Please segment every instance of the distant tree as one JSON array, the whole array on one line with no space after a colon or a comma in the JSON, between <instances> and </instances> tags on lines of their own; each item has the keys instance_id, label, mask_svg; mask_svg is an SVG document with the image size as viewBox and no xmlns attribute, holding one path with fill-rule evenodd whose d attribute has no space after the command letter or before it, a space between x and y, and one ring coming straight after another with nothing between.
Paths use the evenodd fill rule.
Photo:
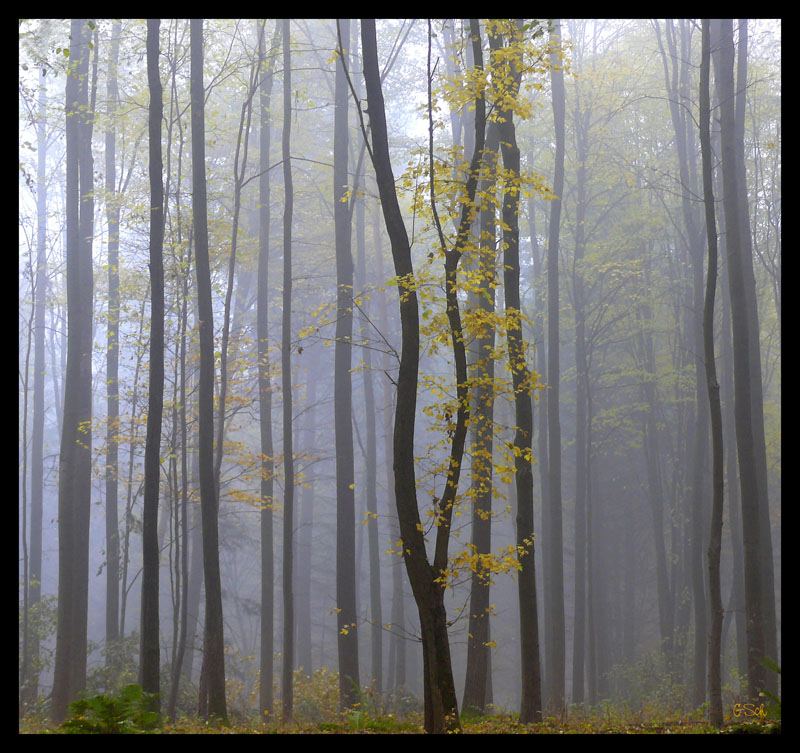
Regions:
<instances>
[{"instance_id":1,"label":"distant tree","mask_svg":"<svg viewBox=\"0 0 800 753\"><path fill-rule=\"evenodd\" d=\"M106 360L106 374L107 390L105 500L106 546L106 666L117 666L115 646L119 636L119 610L120 550L118 508L119 474L119 350L120 295L119 286L119 232L120 208L116 190L116 127L115 120L119 95L117 74L120 44L121 21L115 21L112 31L107 82L107 111L108 123L105 135L105 200L108 231L108 325Z\"/></svg>"},{"instance_id":2,"label":"distant tree","mask_svg":"<svg viewBox=\"0 0 800 753\"><path fill-rule=\"evenodd\" d=\"M23 663L20 669L22 684L21 700L24 707L34 701L38 694L40 643L38 633L29 629L29 616L41 601L44 490L44 457L45 389L45 354L47 282L47 207L48 195L47 172L47 147L50 125L47 118L47 89L43 72L40 76L38 96L36 200L37 231L36 236L36 259L33 292L33 336L34 344L30 477L30 540L27 563L28 567L27 600L25 612Z\"/></svg>"},{"instance_id":3,"label":"distant tree","mask_svg":"<svg viewBox=\"0 0 800 753\"><path fill-rule=\"evenodd\" d=\"M561 20L555 19L552 23L550 36L553 47L551 54L551 78L556 150L553 183L554 198L551 203L547 257L548 301L547 375L548 391L547 405L548 415L548 484L549 496L546 509L548 546L544 566L545 682L545 704L559 710L564 705L565 647L561 467L561 439L559 386L560 374L559 333L559 244L561 215L564 187L565 121L565 102L563 61L561 49Z\"/></svg>"},{"instance_id":4,"label":"distant tree","mask_svg":"<svg viewBox=\"0 0 800 753\"><path fill-rule=\"evenodd\" d=\"M282 26L283 67L283 116L282 151L284 191L283 238L283 304L281 338L281 351L283 418L284 509L283 532L283 605L284 611L282 677L282 706L284 723L289 723L293 716L294 607L293 574L294 465L292 427L291 316L292 292L292 226L294 201L290 147L291 141L291 56L290 19L283 19Z\"/></svg>"},{"instance_id":5,"label":"distant tree","mask_svg":"<svg viewBox=\"0 0 800 753\"><path fill-rule=\"evenodd\" d=\"M351 249L352 221L347 199L349 179L348 160L348 116L349 100L346 76L348 52L341 47L350 40L350 19L339 19L336 23L340 41L339 60L336 66L335 80L333 196L337 279L337 310L335 334L334 397L334 422L336 450L336 589L340 706L350 708L359 702L359 677L355 556L355 478L353 448L352 405L352 379L351 374L353 318L353 261Z\"/></svg>"},{"instance_id":6,"label":"distant tree","mask_svg":"<svg viewBox=\"0 0 800 753\"><path fill-rule=\"evenodd\" d=\"M271 208L270 203L270 177L269 162L271 142L271 122L270 109L275 54L281 24L277 20L270 51L273 55L267 61L263 39L264 30L261 26L260 50L261 54L259 88L260 135L259 218L259 243L257 297L258 378L260 443L262 456L260 492L262 509L260 515L261 590L260 673L259 711L263 717L273 712L274 592L273 513L274 475L272 424L272 391L269 356L269 265Z\"/></svg>"}]
</instances>

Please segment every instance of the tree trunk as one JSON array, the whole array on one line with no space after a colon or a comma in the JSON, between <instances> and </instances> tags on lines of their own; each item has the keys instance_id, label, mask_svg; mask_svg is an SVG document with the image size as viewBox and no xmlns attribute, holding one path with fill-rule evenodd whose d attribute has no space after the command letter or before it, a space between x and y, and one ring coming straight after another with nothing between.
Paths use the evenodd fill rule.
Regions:
<instances>
[{"instance_id":1,"label":"tree trunk","mask_svg":"<svg viewBox=\"0 0 800 753\"><path fill-rule=\"evenodd\" d=\"M293 715L294 602L292 569L293 555L294 474L292 427L291 320L292 270L292 233L293 191L290 146L291 124L291 76L290 21L284 18L282 22L283 48L283 120L282 147L284 191L283 240L283 301L281 347L283 414L284 515L283 526L283 603L284 611L282 677L282 706L284 723L291 722Z\"/></svg>"},{"instance_id":2,"label":"tree trunk","mask_svg":"<svg viewBox=\"0 0 800 753\"><path fill-rule=\"evenodd\" d=\"M586 510L589 454L587 420L587 408L589 381L586 335L584 272L583 264L585 251L585 219L587 210L586 187L586 167L588 147L588 125L591 115L590 108L582 111L578 100L575 110L575 134L577 158L577 193L573 279L575 322L576 397L575 484L575 577L572 694L573 703L582 704L584 700L585 627L586 587Z\"/></svg>"},{"instance_id":3,"label":"tree trunk","mask_svg":"<svg viewBox=\"0 0 800 753\"><path fill-rule=\"evenodd\" d=\"M402 334L401 358L397 381L397 400L394 425L393 456L396 501L403 551L411 585L419 611L423 646L425 712L425 731L437 733L459 728L457 702L453 681L442 588L435 581L436 575L427 558L417 502L414 462L414 431L419 363L419 314L409 242L397 198L389 153L384 101L379 75L375 23L374 19L361 19L362 49L369 116L372 132L372 159L388 234L390 239L400 294L400 314Z\"/></svg>"},{"instance_id":4,"label":"tree trunk","mask_svg":"<svg viewBox=\"0 0 800 753\"><path fill-rule=\"evenodd\" d=\"M471 367L476 384L472 393L472 455L471 482L473 498L472 541L476 555L487 554L491 551L493 472L494 359L490 356L495 346L495 330L491 327L485 335L476 336L473 347ZM490 574L474 570L471 576L466 672L463 708L472 708L484 713L488 705L487 691L490 685ZM490 315L495 311L494 287L490 284L496 277L495 242L496 211L493 205L481 210L479 233L480 252L477 262L481 293L469 293L470 307L482 309ZM496 162L500 135L496 123L488 125L484 166L490 176L482 180L479 189L481 193L492 192L496 183L495 172L487 164L490 159Z\"/></svg>"},{"instance_id":5,"label":"tree trunk","mask_svg":"<svg viewBox=\"0 0 800 753\"><path fill-rule=\"evenodd\" d=\"M739 220L741 224L740 237L742 245L742 258L750 343L750 370L753 430L756 472L759 494L759 548L761 563L762 593L762 615L766 656L779 661L777 645L777 628L771 524L769 508L766 449L764 420L760 333L756 286L753 267L753 237L751 232L747 189L744 140L745 120L745 104L747 96L747 79L748 19L739 19L738 48L736 54L736 96L734 126L735 149L737 156L736 167L738 179ZM774 693L778 693L778 675L770 671L765 673L766 688Z\"/></svg>"},{"instance_id":6,"label":"tree trunk","mask_svg":"<svg viewBox=\"0 0 800 753\"><path fill-rule=\"evenodd\" d=\"M87 652L89 529L91 504L92 322L93 275L92 266L93 182L93 162L91 149L92 119L88 97L90 27L86 19L72 19L71 26L70 68L66 85L67 196L66 202L67 228L66 257L68 330L58 496L59 544L58 620L51 714L53 722L63 721L70 703L85 688Z\"/></svg>"},{"instance_id":7,"label":"tree trunk","mask_svg":"<svg viewBox=\"0 0 800 753\"><path fill-rule=\"evenodd\" d=\"M377 484L377 429L374 380L372 358L372 349L368 343L363 350L364 367L362 371L363 378L366 433L365 471L366 475L365 504L367 515L366 525L368 538L369 560L370 622L371 674L374 689L380 694L384 689L383 666L383 625L381 595L381 576ZM362 293L368 290L371 280L366 271L365 182L362 159L364 149L362 145L355 178L356 192L351 201L351 213L354 205L356 220L356 258L358 286ZM359 307L359 326L363 337L370 327L370 308L368 295L362 295ZM354 23L351 30L352 50L358 49L358 27ZM361 88L355 80L353 85L358 95Z\"/></svg>"},{"instance_id":8,"label":"tree trunk","mask_svg":"<svg viewBox=\"0 0 800 753\"><path fill-rule=\"evenodd\" d=\"M556 198L552 199L548 245L548 428L549 450L548 456L549 488L547 536L549 553L545 565L545 609L546 705L560 711L565 701L565 640L561 468L561 442L559 384L560 361L559 350L559 271L558 266L560 219L564 186L565 112L564 76L559 52L561 41L560 21L555 19L552 26L551 39L556 48L551 54L551 78L556 148L553 189Z\"/></svg>"},{"instance_id":9,"label":"tree trunk","mask_svg":"<svg viewBox=\"0 0 800 753\"><path fill-rule=\"evenodd\" d=\"M163 267L164 199L162 168L161 125L163 107L161 82L159 72L159 19L147 19L147 66L150 97L149 116L150 238L150 262L151 306L148 408L144 468L144 500L142 526L143 551L139 682L145 692L156 694L160 692L159 598L159 544L157 535L161 460L160 456L164 378L164 272Z\"/></svg>"},{"instance_id":10,"label":"tree trunk","mask_svg":"<svg viewBox=\"0 0 800 753\"><path fill-rule=\"evenodd\" d=\"M757 355L751 352L750 324L747 310L740 213L734 114L734 56L732 20L717 21L719 52L714 62L719 87L723 188L723 202L727 235L728 273L732 314L734 370L734 405L741 496L744 556L745 606L747 622L748 656L748 693L751 700L756 701L760 690L765 687L765 673L760 662L765 654L763 619L763 590L759 509L761 504L757 476L752 406L750 362Z\"/></svg>"},{"instance_id":11,"label":"tree trunk","mask_svg":"<svg viewBox=\"0 0 800 753\"><path fill-rule=\"evenodd\" d=\"M270 103L273 80L274 58L266 62L262 40L261 46L260 111L259 244L257 296L257 310L259 423L262 460L260 490L261 501L260 526L261 581L260 672L259 711L264 722L273 713L274 635L274 555L273 547L274 455L272 432L272 390L269 357L269 261L271 216L269 163L271 139ZM270 51L276 52L280 25L277 21Z\"/></svg>"},{"instance_id":12,"label":"tree trunk","mask_svg":"<svg viewBox=\"0 0 800 753\"><path fill-rule=\"evenodd\" d=\"M355 537L355 483L352 416L352 380L351 375L353 315L353 262L351 248L352 221L347 200L348 183L348 93L345 70L349 56L340 46L350 40L350 19L340 19L336 21L340 45L335 81L333 196L337 279L337 308L334 363L334 418L336 457L336 588L340 705L342 709L354 707L359 701L358 620L356 605Z\"/></svg>"},{"instance_id":13,"label":"tree trunk","mask_svg":"<svg viewBox=\"0 0 800 753\"><path fill-rule=\"evenodd\" d=\"M723 723L723 713L721 691L721 639L723 612L720 579L720 558L723 520L724 459L722 440L722 421L719 388L716 376L713 323L717 268L717 239L714 202L710 126L710 99L709 88L710 66L710 32L708 19L702 19L702 48L699 96L703 186L708 248L708 267L703 318L703 338L705 365L710 410L712 441L712 508L710 536L707 555L708 563L711 626L708 639L708 690L711 723L719 729Z\"/></svg>"},{"instance_id":14,"label":"tree trunk","mask_svg":"<svg viewBox=\"0 0 800 753\"><path fill-rule=\"evenodd\" d=\"M202 518L203 552L205 590L204 665L206 672L206 686L201 688L201 696L207 695L207 704L201 703L207 710L207 716L223 721L227 719L222 599L219 558L218 523L218 503L215 486L213 441L214 357L214 336L208 236L205 159L205 126L203 72L203 19L192 19L190 27L191 69L191 111L192 133L193 211L199 323L200 369L198 408L199 418L199 474Z\"/></svg>"},{"instance_id":15,"label":"tree trunk","mask_svg":"<svg viewBox=\"0 0 800 753\"><path fill-rule=\"evenodd\" d=\"M43 511L44 507L44 462L45 384L45 338L47 287L47 182L46 170L48 121L46 117L47 95L45 80L42 74L39 86L39 119L37 131L37 155L38 159L36 184L37 214L37 249L34 290L34 346L31 451L30 545L28 554L29 570L28 611L34 610L41 600ZM38 695L40 652L39 636L31 630L27 636L27 671L23 673L24 690L21 698L25 704L34 702Z\"/></svg>"},{"instance_id":16,"label":"tree trunk","mask_svg":"<svg viewBox=\"0 0 800 753\"><path fill-rule=\"evenodd\" d=\"M106 462L105 484L106 570L106 667L117 667L120 659L116 655L116 643L119 638L119 563L118 478L119 391L118 377L119 365L119 322L120 304L119 281L119 224L120 212L116 194L116 108L119 97L117 82L117 68L119 53L121 22L115 21L112 33L107 90L107 102L109 123L105 136L106 206L108 230L108 328L106 362L107 403Z\"/></svg>"}]
</instances>

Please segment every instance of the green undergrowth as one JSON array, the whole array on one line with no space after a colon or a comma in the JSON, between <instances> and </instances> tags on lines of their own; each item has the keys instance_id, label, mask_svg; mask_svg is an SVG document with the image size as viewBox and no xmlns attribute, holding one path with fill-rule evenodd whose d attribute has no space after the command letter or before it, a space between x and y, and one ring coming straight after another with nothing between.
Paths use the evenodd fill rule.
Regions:
<instances>
[{"instance_id":1,"label":"green undergrowth","mask_svg":"<svg viewBox=\"0 0 800 753\"><path fill-rule=\"evenodd\" d=\"M342 713L333 721L311 722L295 721L289 725L274 721L261 724L250 719L234 720L227 724L214 724L195 717L181 717L174 721L155 725L152 718L135 717L127 721L117 722L117 727L85 718L55 728L40 718L28 717L20 722L20 734L102 733L195 734L424 734L422 715L415 713L401 719L391 714L377 715L355 709ZM462 721L461 734L716 734L780 734L780 722L765 720L744 723L733 718L727 719L722 730L715 730L707 721L694 715L665 714L661 716L637 715L619 715L607 711L594 713L574 712L560 716L547 716L541 723L523 724L515 713L501 713L481 715L468 714Z\"/></svg>"},{"instance_id":2,"label":"green undergrowth","mask_svg":"<svg viewBox=\"0 0 800 753\"><path fill-rule=\"evenodd\" d=\"M251 711L239 709L229 701L229 719L226 723L210 722L185 713L170 721L154 712L155 699L136 685L127 685L115 693L90 695L71 704L69 716L63 724L54 727L47 719L47 707L42 706L19 722L20 734L394 734L420 734L424 733L422 703L409 691L382 695L369 688L360 690L357 706L344 712L339 709L337 673L324 669L307 676L300 673L295 676L294 713L292 723L282 723L277 702L275 714L260 719ZM705 707L691 713L678 712L661 703L645 702L633 709L626 703L615 704L605 702L590 710L575 706L558 715L546 715L540 723L521 724L518 714L501 709L485 714L470 708L461 711L461 734L770 734L781 733L779 700L776 711L774 704L766 714L746 716L747 706L735 703L727 712L722 730L715 730L708 721Z\"/></svg>"}]
</instances>

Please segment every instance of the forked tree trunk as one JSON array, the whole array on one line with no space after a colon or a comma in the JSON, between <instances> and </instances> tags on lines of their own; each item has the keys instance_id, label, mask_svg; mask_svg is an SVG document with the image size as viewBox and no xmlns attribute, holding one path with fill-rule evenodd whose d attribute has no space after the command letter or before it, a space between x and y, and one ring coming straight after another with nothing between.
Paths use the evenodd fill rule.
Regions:
<instances>
[{"instance_id":1,"label":"forked tree trunk","mask_svg":"<svg viewBox=\"0 0 800 753\"><path fill-rule=\"evenodd\" d=\"M414 432L419 364L419 313L409 241L397 198L389 153L384 101L379 75L375 23L374 19L361 19L365 79L372 138L371 156L392 251L400 295L400 314L402 334L401 358L397 381L397 400L394 425L393 456L396 502L403 552L414 597L419 609L423 648L425 712L425 730L439 734L459 727L457 701L452 673L442 588L435 581L435 573L428 560L417 503L414 461Z\"/></svg>"}]
</instances>

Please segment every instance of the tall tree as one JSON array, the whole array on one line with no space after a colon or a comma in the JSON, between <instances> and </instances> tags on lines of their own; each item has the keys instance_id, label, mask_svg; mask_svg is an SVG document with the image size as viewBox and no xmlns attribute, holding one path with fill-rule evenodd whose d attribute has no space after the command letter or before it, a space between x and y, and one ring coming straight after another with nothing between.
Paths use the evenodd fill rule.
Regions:
<instances>
[{"instance_id":1,"label":"tall tree","mask_svg":"<svg viewBox=\"0 0 800 753\"><path fill-rule=\"evenodd\" d=\"M547 529L548 545L544 567L545 595L544 614L545 620L546 704L558 710L564 705L565 655L565 635L561 471L561 439L559 387L560 371L559 340L559 246L560 223L564 186L565 125L565 96L560 19L553 19L551 30L551 79L556 151L553 184L554 198L551 203L548 244L548 343L547 347L548 369L548 474Z\"/></svg>"},{"instance_id":2,"label":"tall tree","mask_svg":"<svg viewBox=\"0 0 800 753\"><path fill-rule=\"evenodd\" d=\"M458 417L451 450L447 490L437 506L438 521L434 565L428 560L417 501L414 461L414 431L419 364L419 313L409 241L397 198L389 152L384 100L379 72L375 23L373 19L361 19L362 49L372 147L370 151L393 256L400 294L400 313L402 336L400 366L398 374L393 446L396 503L404 558L420 619L423 649L423 676L426 731L437 733L459 728L457 700L453 681L441 576L447 563L447 545L453 498L457 488L458 470L466 429L468 402L461 393L466 389L466 358L462 338L459 352L460 324L455 283L458 262L471 224L470 209L477 184L477 169L480 165L485 119L481 129L481 144L476 146L470 168L470 183L455 248L445 251L446 288L448 312L456 358L456 376L459 399ZM474 49L482 56L477 19L470 24ZM479 96L475 105L482 108L486 105Z\"/></svg>"},{"instance_id":3,"label":"tall tree","mask_svg":"<svg viewBox=\"0 0 800 753\"><path fill-rule=\"evenodd\" d=\"M273 82L274 56L267 60L264 54L263 39L259 46L262 52L259 85L260 137L259 216L259 243L257 297L257 315L259 407L259 424L262 461L260 490L261 500L260 525L261 581L260 681L259 710L262 716L273 713L274 594L273 510L274 472L272 425L272 391L269 356L269 262L271 213L269 160L271 141L270 103ZM274 54L281 26L277 21L270 51ZM263 38L263 26L260 32Z\"/></svg>"},{"instance_id":4,"label":"tall tree","mask_svg":"<svg viewBox=\"0 0 800 753\"><path fill-rule=\"evenodd\" d=\"M586 515L589 475L588 417L589 381L586 335L585 252L586 248L585 225L587 210L587 164L589 145L589 131L592 113L591 103L582 101L582 91L576 85L573 122L577 166L574 244L574 259L572 269L573 301L575 320L576 404L575 413L575 568L572 697L574 703L582 704L584 700L584 668L586 637Z\"/></svg>"},{"instance_id":5,"label":"tall tree","mask_svg":"<svg viewBox=\"0 0 800 753\"><path fill-rule=\"evenodd\" d=\"M365 487L366 527L368 538L369 561L370 625L371 677L375 689L380 693L383 688L383 627L381 597L381 570L379 548L377 473L377 428L374 379L371 347L368 343L363 350L364 419L366 426L365 470L366 480ZM368 331L370 326L369 295L363 295L371 281L366 270L366 215L363 159L367 147L362 141L355 169L355 184L350 206L351 214L355 209L356 225L356 270L357 288L363 293L360 297L358 322L362 332ZM355 59L358 48L359 30L357 22L351 25L351 60ZM362 89L360 76L352 82L357 96Z\"/></svg>"},{"instance_id":6,"label":"tall tree","mask_svg":"<svg viewBox=\"0 0 800 753\"><path fill-rule=\"evenodd\" d=\"M283 419L284 512L283 529L283 603L284 613L282 675L282 706L284 723L291 722L293 714L294 603L293 592L293 527L294 505L294 469L292 423L291 324L292 283L292 227L294 195L293 190L290 146L291 142L291 59L290 20L285 18L282 22L283 73L283 107L282 152L284 189L283 240L283 304L281 338L281 352Z\"/></svg>"},{"instance_id":7,"label":"tall tree","mask_svg":"<svg viewBox=\"0 0 800 753\"><path fill-rule=\"evenodd\" d=\"M67 358L65 377L58 496L59 546L58 615L51 718L59 723L65 717L69 703L84 689L86 680L89 559L89 530L91 503L92 329L92 299L93 295L92 240L94 201L91 141L93 120L89 100L90 23L85 19L72 19L70 61L65 90L67 163L66 180Z\"/></svg>"},{"instance_id":8,"label":"tall tree","mask_svg":"<svg viewBox=\"0 0 800 753\"><path fill-rule=\"evenodd\" d=\"M164 222L164 197L162 167L161 124L163 108L161 84L159 70L159 41L160 19L147 19L147 66L150 97L149 116L150 240L150 264L151 307L148 408L144 466L144 498L142 528L143 550L139 681L144 691L158 695L160 689L159 600L159 564L158 515L161 460L160 456L164 379L164 280L163 257Z\"/></svg>"},{"instance_id":9,"label":"tall tree","mask_svg":"<svg viewBox=\"0 0 800 753\"><path fill-rule=\"evenodd\" d=\"M705 491L703 469L707 450L709 431L708 403L702 355L703 249L700 208L693 203L693 198L698 192L694 130L690 126L690 96L689 76L691 61L691 27L683 20L679 20L677 29L670 18L665 25L667 52L663 49L659 24L655 21L655 28L661 52L672 122L674 129L680 179L681 205L691 278L692 308L689 326L693 343L695 387L694 423L688 519L692 521L688 531L689 554L688 563L694 613L694 657L693 704L700 705L705 695L705 668L706 610L702 560L703 499Z\"/></svg>"},{"instance_id":10,"label":"tall tree","mask_svg":"<svg viewBox=\"0 0 800 753\"><path fill-rule=\"evenodd\" d=\"M29 581L24 619L26 623L23 638L27 650L23 652L23 666L21 672L23 687L21 699L25 705L35 700L38 694L38 683L40 656L39 634L28 629L29 615L41 601L44 492L45 359L45 336L47 288L47 214L48 187L47 180L47 148L49 124L47 118L47 93L44 71L40 75L38 98L36 203L37 225L34 294L34 345L31 453L30 541L28 555Z\"/></svg>"},{"instance_id":11,"label":"tall tree","mask_svg":"<svg viewBox=\"0 0 800 753\"><path fill-rule=\"evenodd\" d=\"M504 168L508 175L509 186L504 193L502 210L504 283L508 357L515 397L515 433L514 446L517 507L517 547L520 568L518 584L519 597L522 694L520 705L520 721L527 723L542 720L541 679L535 573L532 455L533 420L532 407L533 377L527 366L522 328L522 312L520 296L519 209L520 152L518 147L512 109L507 103L517 98L521 77L521 62L515 53L504 65L497 60L499 79L509 82L500 88L504 95L499 109L498 128ZM505 31L508 49L522 38L522 22L518 21ZM497 30L489 35L490 50L498 59L504 46Z\"/></svg>"},{"instance_id":12,"label":"tall tree","mask_svg":"<svg viewBox=\"0 0 800 753\"><path fill-rule=\"evenodd\" d=\"M703 189L708 247L708 266L703 316L703 338L705 366L710 409L712 444L712 508L710 537L707 551L711 624L708 639L708 687L711 721L718 728L723 725L723 713L721 691L721 639L723 612L720 579L720 558L722 534L724 471L722 420L719 385L717 380L714 350L714 305L716 290L717 260L717 239L714 200L710 124L710 23L708 19L702 19L702 45L699 92L700 126Z\"/></svg>"},{"instance_id":13,"label":"tall tree","mask_svg":"<svg viewBox=\"0 0 800 753\"><path fill-rule=\"evenodd\" d=\"M490 327L476 336L471 351L473 388L472 395L471 485L473 494L472 543L477 554L488 555L491 550L491 540L493 483L492 476L495 359L491 356L495 347L495 329ZM471 573L467 654L463 708L471 707L484 711L490 702L489 691L491 686L490 607L490 575L477 569ZM494 283L496 279L496 207L488 200L480 211L480 250L477 263L480 292L469 291L469 305L483 311L488 319L495 311ZM480 194L487 194L496 188L496 171L490 160L496 161L500 136L497 124L492 121L487 127L484 168L486 172L479 185Z\"/></svg>"},{"instance_id":14,"label":"tall tree","mask_svg":"<svg viewBox=\"0 0 800 753\"><path fill-rule=\"evenodd\" d=\"M117 73L120 45L121 21L115 21L112 32L107 83L107 109L108 123L105 135L105 168L106 192L105 199L108 234L108 328L106 358L106 375L107 393L105 493L106 554L106 666L118 666L116 643L119 638L119 593L120 565L118 505L119 442L119 330L120 308L119 273L119 231L120 209L116 191L116 113L119 96Z\"/></svg>"},{"instance_id":15,"label":"tall tree","mask_svg":"<svg viewBox=\"0 0 800 753\"><path fill-rule=\"evenodd\" d=\"M761 504L756 466L750 367L751 358L758 357L752 353L745 281L745 269L740 212L735 124L734 50L732 20L715 21L719 51L715 59L715 74L718 82L722 157L723 197L733 337L734 383L734 405L743 530L746 627L748 648L748 694L754 701L765 686L765 675L761 662L765 654L763 611L763 591L759 508Z\"/></svg>"},{"instance_id":16,"label":"tall tree","mask_svg":"<svg viewBox=\"0 0 800 753\"><path fill-rule=\"evenodd\" d=\"M753 245L747 187L747 170L745 160L745 110L748 88L748 19L738 19L738 43L736 53L736 86L734 128L739 205L740 237L742 245L742 256L751 356L749 364L750 371L754 445L759 499L759 548L761 563L763 626L766 655L778 661L773 553L767 477L767 468L760 333L757 292L753 264ZM765 675L766 688L777 694L777 674L771 671Z\"/></svg>"},{"instance_id":17,"label":"tall tree","mask_svg":"<svg viewBox=\"0 0 800 753\"><path fill-rule=\"evenodd\" d=\"M205 590L204 661L206 676L205 688L201 687L201 707L209 717L226 720L224 634L219 554L218 503L215 486L213 440L214 419L213 412L214 388L214 329L209 254L205 154L205 93L203 81L203 19L192 19L190 23L190 50L191 54L190 77L192 141L193 213L198 304L200 359L198 410L199 418L199 475L202 521L203 562Z\"/></svg>"},{"instance_id":18,"label":"tall tree","mask_svg":"<svg viewBox=\"0 0 800 753\"><path fill-rule=\"evenodd\" d=\"M351 248L352 222L347 200L348 182L348 113L349 101L346 77L346 67L349 54L342 46L350 41L350 19L340 19L336 21L339 38L339 61L336 67L335 82L333 194L337 281L337 308L334 363L334 420L336 451L336 588L340 705L346 709L359 702L359 676L356 595L355 548L355 479L353 449L351 361L352 357L353 306L353 262Z\"/></svg>"}]
</instances>

